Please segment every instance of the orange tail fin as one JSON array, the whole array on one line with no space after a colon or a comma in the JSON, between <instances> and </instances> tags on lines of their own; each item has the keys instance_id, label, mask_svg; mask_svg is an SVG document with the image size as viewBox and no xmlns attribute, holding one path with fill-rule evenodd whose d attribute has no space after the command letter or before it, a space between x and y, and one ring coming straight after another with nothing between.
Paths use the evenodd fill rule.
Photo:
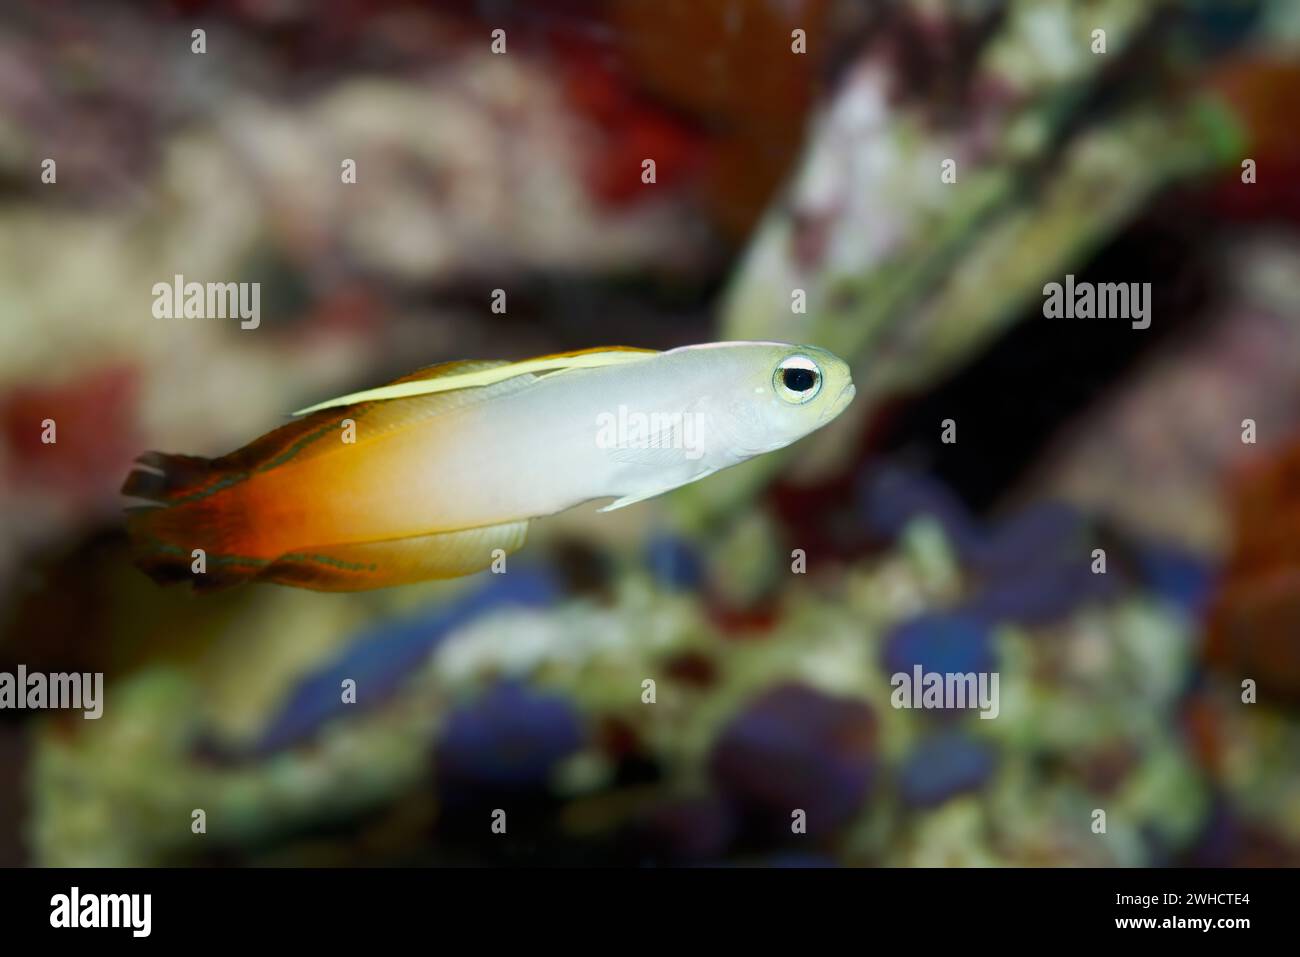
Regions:
<instances>
[{"instance_id":1,"label":"orange tail fin","mask_svg":"<svg viewBox=\"0 0 1300 957\"><path fill-rule=\"evenodd\" d=\"M312 545L273 555L259 554L251 514L239 496L229 491L243 476L220 468L217 460L149 453L137 460L146 467L134 470L123 485L123 493L165 504L128 509L127 524L136 563L160 585L190 580L198 591L210 591L249 581L271 582L324 591L350 591L387 587L435 578L459 577L487 568L499 557L522 548L529 523L524 521L393 539L356 543Z\"/></svg>"},{"instance_id":2,"label":"orange tail fin","mask_svg":"<svg viewBox=\"0 0 1300 957\"><path fill-rule=\"evenodd\" d=\"M149 452L137 459L139 466L127 477L121 492L160 504L127 509L127 527L135 563L161 585L190 580L199 591L229 586L254 577L269 562L254 555L241 556L241 550L246 551L251 531L249 518L231 494L223 494L223 481L238 480L209 460L200 457Z\"/></svg>"},{"instance_id":3,"label":"orange tail fin","mask_svg":"<svg viewBox=\"0 0 1300 957\"><path fill-rule=\"evenodd\" d=\"M140 456L121 488L122 494L156 503L127 509L127 526L135 561L153 579L163 584L189 580L200 590L218 589L258 577L277 556L259 548L255 516L250 510L247 483L289 461L300 461L338 447L324 439L336 435L344 419L359 419L369 410L361 407L342 407L299 418L275 429L234 452L215 458L148 452Z\"/></svg>"},{"instance_id":4,"label":"orange tail fin","mask_svg":"<svg viewBox=\"0 0 1300 957\"><path fill-rule=\"evenodd\" d=\"M123 494L157 504L127 509L127 525L136 564L160 584L190 581L198 591L210 591L249 581L271 582L324 591L362 590L472 574L524 545L528 521L361 542L337 543L307 541L275 544L274 529L259 529L258 478L291 460L300 461L335 446L320 439L337 434L342 418L359 418L370 409L360 406L324 411L281 427L240 450L215 459L150 452L142 455L121 489Z\"/></svg>"}]
</instances>

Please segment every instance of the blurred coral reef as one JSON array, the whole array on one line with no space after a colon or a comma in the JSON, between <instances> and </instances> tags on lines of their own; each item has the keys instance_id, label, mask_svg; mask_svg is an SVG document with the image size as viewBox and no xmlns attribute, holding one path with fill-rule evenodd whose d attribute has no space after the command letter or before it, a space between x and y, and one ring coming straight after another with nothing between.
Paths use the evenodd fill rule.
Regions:
<instances>
[{"instance_id":1,"label":"blurred coral reef","mask_svg":"<svg viewBox=\"0 0 1300 957\"><path fill-rule=\"evenodd\" d=\"M406 864L1042 866L1300 865L1300 276L1299 9L1287 0L900 2L721 0L277 4L29 2L0 11L0 670L104 671L105 714L0 712L0 865ZM449 358L514 358L606 343L662 348L734 337L816 343L850 359L860 395L845 420L782 452L610 516L586 508L542 522L506 573L356 595L251 586L208 597L155 587L127 561L118 486L142 448L217 455L276 425L292 408ZM176 276L262 283L262 325L153 318L151 288ZM1041 287L1069 273L1097 282L1152 282L1153 324L1043 318ZM891 675L913 670L999 674L998 717L892 707Z\"/></svg>"}]
</instances>

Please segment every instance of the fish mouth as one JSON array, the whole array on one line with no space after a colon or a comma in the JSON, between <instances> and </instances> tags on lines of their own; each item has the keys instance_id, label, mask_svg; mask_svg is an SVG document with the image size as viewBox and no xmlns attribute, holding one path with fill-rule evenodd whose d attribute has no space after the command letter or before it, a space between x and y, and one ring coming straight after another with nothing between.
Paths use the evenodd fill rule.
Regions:
<instances>
[{"instance_id":1,"label":"fish mouth","mask_svg":"<svg viewBox=\"0 0 1300 957\"><path fill-rule=\"evenodd\" d=\"M821 417L820 423L825 423L839 415L851 402L856 395L856 389L853 383L849 382L842 389Z\"/></svg>"}]
</instances>

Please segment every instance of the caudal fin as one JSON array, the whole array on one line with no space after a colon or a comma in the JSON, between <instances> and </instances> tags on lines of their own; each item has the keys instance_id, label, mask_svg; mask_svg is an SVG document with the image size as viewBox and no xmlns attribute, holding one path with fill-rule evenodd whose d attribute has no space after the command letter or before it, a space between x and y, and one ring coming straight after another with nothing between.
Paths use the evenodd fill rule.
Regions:
<instances>
[{"instance_id":1,"label":"caudal fin","mask_svg":"<svg viewBox=\"0 0 1300 957\"><path fill-rule=\"evenodd\" d=\"M127 528L135 563L161 585L190 580L198 590L223 588L253 578L269 563L266 558L257 556L252 548L250 518L237 497L225 491L236 478L210 460L200 457L149 452L137 458L137 467L127 476L121 491L125 495L157 503L127 509Z\"/></svg>"},{"instance_id":2,"label":"caudal fin","mask_svg":"<svg viewBox=\"0 0 1300 957\"><path fill-rule=\"evenodd\" d=\"M361 419L367 409L346 407L299 418L264 435L234 452L214 459L149 451L140 456L121 488L122 494L155 504L127 509L127 527L136 564L160 584L191 580L197 589L215 589L247 581L263 572L279 552L262 546L255 510L250 507L249 489L257 477L289 462L300 462L339 447L328 439L337 435L344 421Z\"/></svg>"}]
</instances>

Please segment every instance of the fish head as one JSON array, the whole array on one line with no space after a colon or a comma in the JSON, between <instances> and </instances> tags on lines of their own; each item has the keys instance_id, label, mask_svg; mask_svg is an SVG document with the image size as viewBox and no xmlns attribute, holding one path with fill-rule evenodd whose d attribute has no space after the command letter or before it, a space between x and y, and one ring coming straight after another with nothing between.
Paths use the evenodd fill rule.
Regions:
<instances>
[{"instance_id":1,"label":"fish head","mask_svg":"<svg viewBox=\"0 0 1300 957\"><path fill-rule=\"evenodd\" d=\"M731 407L736 411L731 436L736 450L748 457L784 447L829 423L844 411L856 395L849 365L831 352L814 346L780 343L756 342L737 344L743 359L733 365Z\"/></svg>"}]
</instances>

